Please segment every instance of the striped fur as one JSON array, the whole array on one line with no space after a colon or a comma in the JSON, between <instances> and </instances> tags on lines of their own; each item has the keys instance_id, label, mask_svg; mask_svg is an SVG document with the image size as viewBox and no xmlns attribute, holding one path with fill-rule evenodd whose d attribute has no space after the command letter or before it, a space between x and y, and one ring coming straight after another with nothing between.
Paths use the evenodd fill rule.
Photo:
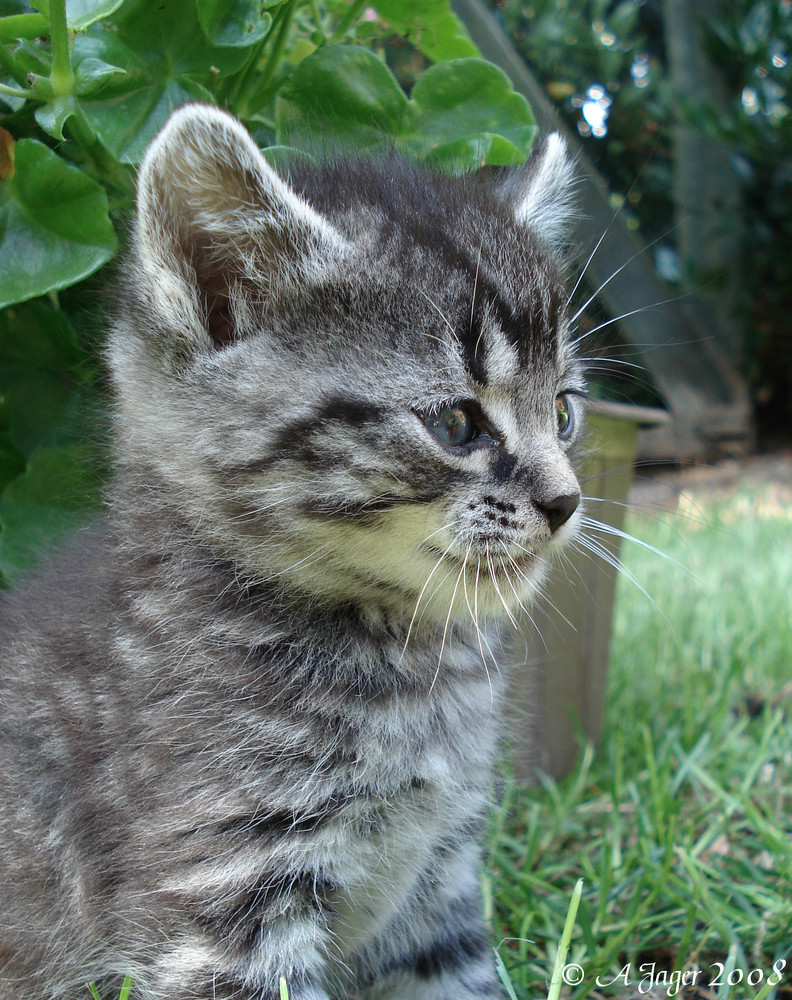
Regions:
<instances>
[{"instance_id":1,"label":"striped fur","mask_svg":"<svg viewBox=\"0 0 792 1000\"><path fill-rule=\"evenodd\" d=\"M107 525L80 538L4 603L0 754L0 1000L78 1000L92 979L109 995L131 973L139 1000L275 1000L283 976L293 1000L492 1000L499 995L479 895L476 868L504 684L495 618L509 616L539 590L549 557L576 532L578 487L569 457L581 423L582 374L569 340L566 301L555 251L567 212L569 168L556 138L522 174L502 185L425 174L391 157L376 163L341 162L277 176L236 121L216 109L191 105L173 115L141 167L133 250L107 352L117 394L116 473ZM460 406L476 429L459 447L437 437L432 420ZM560 433L557 399L571 415Z\"/></svg>"}]
</instances>

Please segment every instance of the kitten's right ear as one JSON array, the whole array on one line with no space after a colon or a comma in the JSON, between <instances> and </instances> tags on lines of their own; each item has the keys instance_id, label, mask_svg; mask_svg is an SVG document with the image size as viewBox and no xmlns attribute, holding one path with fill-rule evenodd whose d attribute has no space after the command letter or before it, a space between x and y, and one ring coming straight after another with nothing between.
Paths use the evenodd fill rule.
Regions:
<instances>
[{"instance_id":1,"label":"kitten's right ear","mask_svg":"<svg viewBox=\"0 0 792 1000\"><path fill-rule=\"evenodd\" d=\"M561 246L566 238L569 227L576 214L574 198L575 172L565 141L559 133L550 133L529 159L524 167L509 179L504 188L505 194L511 199L515 216L519 222L530 227L542 242L555 249Z\"/></svg>"},{"instance_id":2,"label":"kitten's right ear","mask_svg":"<svg viewBox=\"0 0 792 1000\"><path fill-rule=\"evenodd\" d=\"M208 105L187 105L174 112L146 152L138 177L135 246L155 309L167 328L196 346L221 346L239 336L250 298L266 298L322 272L324 267L343 246L343 238L274 172L242 125L227 113Z\"/></svg>"}]
</instances>

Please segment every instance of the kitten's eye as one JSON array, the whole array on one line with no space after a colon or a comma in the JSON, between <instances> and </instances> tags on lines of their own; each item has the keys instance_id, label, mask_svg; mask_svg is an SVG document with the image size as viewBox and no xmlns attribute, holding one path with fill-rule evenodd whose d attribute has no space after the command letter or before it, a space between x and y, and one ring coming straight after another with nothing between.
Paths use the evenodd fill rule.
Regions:
<instances>
[{"instance_id":1,"label":"kitten's eye","mask_svg":"<svg viewBox=\"0 0 792 1000\"><path fill-rule=\"evenodd\" d=\"M574 425L574 420L573 413L567 394L562 394L556 397L555 403L557 427L558 433L560 438L565 439L571 436Z\"/></svg>"},{"instance_id":2,"label":"kitten's eye","mask_svg":"<svg viewBox=\"0 0 792 1000\"><path fill-rule=\"evenodd\" d=\"M424 417L425 424L430 431L442 444L452 447L457 447L467 444L475 435L475 426L471 414L467 408L460 406L445 409L436 414L430 414Z\"/></svg>"}]
</instances>

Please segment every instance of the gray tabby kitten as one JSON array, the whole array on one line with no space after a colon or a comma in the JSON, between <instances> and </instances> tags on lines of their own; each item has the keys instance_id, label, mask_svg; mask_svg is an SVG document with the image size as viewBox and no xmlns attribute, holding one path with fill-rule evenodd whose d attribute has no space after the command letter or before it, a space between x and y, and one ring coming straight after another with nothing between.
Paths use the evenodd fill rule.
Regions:
<instances>
[{"instance_id":1,"label":"gray tabby kitten","mask_svg":"<svg viewBox=\"0 0 792 1000\"><path fill-rule=\"evenodd\" d=\"M0 745L0 995L3 1000L85 999L88 979L110 998L127 972L144 1000L276 1000L283 977L291 999L493 1000L500 995L478 894L479 847L503 688L495 637L485 623L532 599L552 551L575 532L579 487L567 455L581 425L584 381L569 338L567 304L554 254L569 208L570 167L558 136L506 187L434 176L393 160L298 169L288 182L274 172L239 123L215 108L189 105L175 113L149 149L140 171L132 257L107 352L117 395L115 480L106 528L83 536L4 605Z\"/></svg>"}]
</instances>

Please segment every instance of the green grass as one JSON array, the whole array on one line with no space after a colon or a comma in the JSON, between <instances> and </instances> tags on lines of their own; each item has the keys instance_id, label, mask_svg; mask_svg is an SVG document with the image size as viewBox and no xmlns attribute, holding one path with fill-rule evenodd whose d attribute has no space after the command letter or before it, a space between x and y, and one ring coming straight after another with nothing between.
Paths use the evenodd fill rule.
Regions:
<instances>
[{"instance_id":1,"label":"green grass","mask_svg":"<svg viewBox=\"0 0 792 1000\"><path fill-rule=\"evenodd\" d=\"M700 967L698 986L707 986L725 965L721 980L707 995L720 999L757 996L771 974L770 998L792 998L792 658L792 517L770 491L743 491L728 500L652 519L632 515L626 530L678 560L683 570L630 542L623 547L622 561L652 597L652 603L624 577L618 587L603 738L595 754L587 747L574 774L529 790L509 783L493 821L491 857L484 885L512 990L518 1000L546 996L574 885L582 877L584 888L567 961L579 964L586 976L577 986L563 986L561 997L608 996L627 998L642 980L641 964L655 963L655 982L673 988L672 975ZM773 965L788 960L779 986Z\"/></svg>"},{"instance_id":2,"label":"green grass","mask_svg":"<svg viewBox=\"0 0 792 1000\"><path fill-rule=\"evenodd\" d=\"M130 975L125 976L119 993L118 1000L128 1000L131 992L133 983ZM86 987L93 1000L102 1000L99 992L94 983L88 983Z\"/></svg>"}]
</instances>

